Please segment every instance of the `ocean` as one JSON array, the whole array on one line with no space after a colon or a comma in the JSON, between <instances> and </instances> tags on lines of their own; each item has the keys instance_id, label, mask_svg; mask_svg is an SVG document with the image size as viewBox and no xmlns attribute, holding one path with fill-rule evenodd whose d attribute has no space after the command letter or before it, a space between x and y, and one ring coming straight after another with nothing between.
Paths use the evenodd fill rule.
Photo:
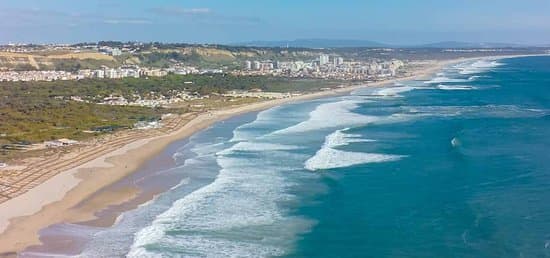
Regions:
<instances>
[{"instance_id":1,"label":"ocean","mask_svg":"<svg viewBox=\"0 0 550 258\"><path fill-rule=\"evenodd\" d=\"M436 257L550 257L550 81L550 56L467 61L447 67L428 80L403 82L387 87L360 89L348 95L289 104L228 119L173 145L168 152L175 165L155 172L145 178L157 177L178 178L169 189L148 202L122 214L114 226L107 228L68 224L56 226L56 234L84 236L78 256L87 257ZM31 257L40 253L30 251L22 255Z\"/></svg>"}]
</instances>

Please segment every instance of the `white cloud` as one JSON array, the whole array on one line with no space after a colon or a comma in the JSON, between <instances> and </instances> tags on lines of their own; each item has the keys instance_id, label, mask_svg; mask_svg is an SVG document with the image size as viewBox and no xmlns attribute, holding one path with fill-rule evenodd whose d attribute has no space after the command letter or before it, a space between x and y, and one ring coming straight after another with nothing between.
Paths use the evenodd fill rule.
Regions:
<instances>
[{"instance_id":1,"label":"white cloud","mask_svg":"<svg viewBox=\"0 0 550 258\"><path fill-rule=\"evenodd\" d=\"M191 21L204 23L211 24L226 25L230 24L253 25L264 23L264 21L258 17L238 16L227 15L215 12L209 8L194 8L172 7L157 7L149 9L149 13L150 12L156 15L163 16L169 16L173 18L172 21Z\"/></svg>"},{"instance_id":2,"label":"white cloud","mask_svg":"<svg viewBox=\"0 0 550 258\"><path fill-rule=\"evenodd\" d=\"M190 9L183 9L181 10L185 13L194 14L202 14L209 13L212 11L208 8L192 8Z\"/></svg>"},{"instance_id":3,"label":"white cloud","mask_svg":"<svg viewBox=\"0 0 550 258\"><path fill-rule=\"evenodd\" d=\"M211 9L207 8L188 8L174 7L170 8L166 7L157 7L159 8L154 8L150 9L150 11L156 14L163 15L170 15L174 16L185 15L196 15L209 14L211 13Z\"/></svg>"},{"instance_id":4,"label":"white cloud","mask_svg":"<svg viewBox=\"0 0 550 258\"><path fill-rule=\"evenodd\" d=\"M151 24L152 22L148 20L142 19L107 19L102 21L105 23L110 24Z\"/></svg>"}]
</instances>

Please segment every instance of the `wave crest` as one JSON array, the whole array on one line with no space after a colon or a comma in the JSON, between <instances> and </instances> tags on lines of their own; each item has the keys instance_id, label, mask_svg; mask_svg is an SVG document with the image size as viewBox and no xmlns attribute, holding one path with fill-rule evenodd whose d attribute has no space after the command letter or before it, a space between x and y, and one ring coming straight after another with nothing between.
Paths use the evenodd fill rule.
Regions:
<instances>
[{"instance_id":1,"label":"wave crest","mask_svg":"<svg viewBox=\"0 0 550 258\"><path fill-rule=\"evenodd\" d=\"M343 133L344 130L338 130L326 137L325 142L321 148L316 154L305 162L305 169L312 171L327 169L348 167L361 164L385 162L398 160L405 156L396 155L372 153L352 152L335 149L335 147L344 146L356 142L372 142L375 140L365 139L359 139L360 135L356 135Z\"/></svg>"}]
</instances>

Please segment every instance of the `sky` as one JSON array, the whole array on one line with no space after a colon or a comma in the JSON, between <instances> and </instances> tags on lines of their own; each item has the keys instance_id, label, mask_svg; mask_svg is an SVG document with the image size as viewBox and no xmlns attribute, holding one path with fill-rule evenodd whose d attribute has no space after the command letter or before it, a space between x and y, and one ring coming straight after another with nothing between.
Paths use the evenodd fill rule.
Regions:
<instances>
[{"instance_id":1,"label":"sky","mask_svg":"<svg viewBox=\"0 0 550 258\"><path fill-rule=\"evenodd\" d=\"M348 39L377 41L392 44L410 45L445 41L496 42L530 44L550 44L550 0L329 0L135 0L0 0L0 43L61 43L94 42L103 40L179 42L194 43L234 43L260 40L327 39Z\"/></svg>"}]
</instances>

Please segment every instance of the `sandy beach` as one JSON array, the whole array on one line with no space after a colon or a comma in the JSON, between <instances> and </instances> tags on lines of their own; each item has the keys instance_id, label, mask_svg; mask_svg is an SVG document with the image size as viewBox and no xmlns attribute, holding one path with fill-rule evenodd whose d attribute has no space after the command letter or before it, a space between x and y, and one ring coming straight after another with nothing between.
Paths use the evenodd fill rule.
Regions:
<instances>
[{"instance_id":1,"label":"sandy beach","mask_svg":"<svg viewBox=\"0 0 550 258\"><path fill-rule=\"evenodd\" d=\"M4 256L9 257L26 248L40 243L38 231L50 225L63 222L75 223L94 219L94 213L110 205L121 203L135 196L138 189L128 189L116 193L94 194L137 170L142 164L161 151L173 142L187 137L217 122L239 114L262 110L287 103L332 96L344 94L363 87L381 86L399 81L408 80L423 79L450 64L467 60L467 58L443 61L433 61L422 70L414 71L411 76L371 83L340 88L282 99L270 100L226 109L203 113L186 117L185 123L171 131L164 134L143 138L134 139L120 147L114 147L106 153L95 153L76 155L75 159L87 160L82 164L72 167L51 168L53 176L20 195L0 204L0 257ZM79 206L82 201L94 195L94 199L89 205Z\"/></svg>"}]
</instances>

